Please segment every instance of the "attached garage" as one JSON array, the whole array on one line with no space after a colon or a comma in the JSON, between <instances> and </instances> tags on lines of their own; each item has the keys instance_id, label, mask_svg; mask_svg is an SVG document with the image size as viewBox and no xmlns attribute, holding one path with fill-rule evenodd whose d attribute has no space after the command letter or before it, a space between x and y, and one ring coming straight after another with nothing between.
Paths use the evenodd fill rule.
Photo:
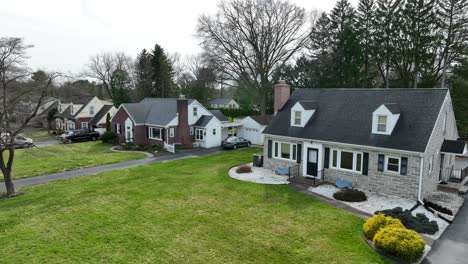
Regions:
<instances>
[{"instance_id":1,"label":"attached garage","mask_svg":"<svg viewBox=\"0 0 468 264\"><path fill-rule=\"evenodd\" d=\"M272 115L266 115L264 116L248 116L240 120L239 122L242 126L239 129L238 136L242 137L251 141L255 145L263 145L264 140L263 131L272 119Z\"/></svg>"}]
</instances>

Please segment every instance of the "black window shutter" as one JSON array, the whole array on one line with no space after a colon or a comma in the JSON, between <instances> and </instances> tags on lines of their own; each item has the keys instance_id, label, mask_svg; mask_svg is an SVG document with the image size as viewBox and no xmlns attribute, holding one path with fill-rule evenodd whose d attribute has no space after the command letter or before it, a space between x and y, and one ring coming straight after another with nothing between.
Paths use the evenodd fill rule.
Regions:
<instances>
[{"instance_id":1,"label":"black window shutter","mask_svg":"<svg viewBox=\"0 0 468 264\"><path fill-rule=\"evenodd\" d=\"M267 150L268 158L272 158L272 140L268 140L268 148Z\"/></svg>"},{"instance_id":2,"label":"black window shutter","mask_svg":"<svg viewBox=\"0 0 468 264\"><path fill-rule=\"evenodd\" d=\"M161 129L161 140L164 141L165 141L165 134L167 130L165 129Z\"/></svg>"},{"instance_id":3,"label":"black window shutter","mask_svg":"<svg viewBox=\"0 0 468 264\"><path fill-rule=\"evenodd\" d=\"M362 174L366 176L368 175L368 171L369 159L369 153L363 153L363 167Z\"/></svg>"},{"instance_id":4,"label":"black window shutter","mask_svg":"<svg viewBox=\"0 0 468 264\"><path fill-rule=\"evenodd\" d=\"M324 168L329 168L329 164L330 152L330 148L325 148L324 166Z\"/></svg>"},{"instance_id":5,"label":"black window shutter","mask_svg":"<svg viewBox=\"0 0 468 264\"><path fill-rule=\"evenodd\" d=\"M146 127L146 138L149 138L149 127Z\"/></svg>"},{"instance_id":6,"label":"black window shutter","mask_svg":"<svg viewBox=\"0 0 468 264\"><path fill-rule=\"evenodd\" d=\"M297 144L297 163L301 163L302 159L302 144Z\"/></svg>"},{"instance_id":7,"label":"black window shutter","mask_svg":"<svg viewBox=\"0 0 468 264\"><path fill-rule=\"evenodd\" d=\"M407 175L407 174L408 158L404 157L401 158L401 163L400 174L403 175Z\"/></svg>"},{"instance_id":8,"label":"black window shutter","mask_svg":"<svg viewBox=\"0 0 468 264\"><path fill-rule=\"evenodd\" d=\"M378 171L383 172L384 170L384 164L385 156L383 154L379 154L378 157Z\"/></svg>"},{"instance_id":9,"label":"black window shutter","mask_svg":"<svg viewBox=\"0 0 468 264\"><path fill-rule=\"evenodd\" d=\"M117 133L117 124L114 124L114 132Z\"/></svg>"}]
</instances>

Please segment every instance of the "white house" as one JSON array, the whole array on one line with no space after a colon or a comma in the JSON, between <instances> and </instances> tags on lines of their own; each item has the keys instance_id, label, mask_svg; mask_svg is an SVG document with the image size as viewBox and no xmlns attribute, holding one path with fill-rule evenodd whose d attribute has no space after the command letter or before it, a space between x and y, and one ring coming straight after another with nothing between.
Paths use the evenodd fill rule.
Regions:
<instances>
[{"instance_id":1,"label":"white house","mask_svg":"<svg viewBox=\"0 0 468 264\"><path fill-rule=\"evenodd\" d=\"M264 115L262 116L248 116L240 120L239 123L241 126L239 127L238 136L242 137L249 140L256 145L263 145L264 139L263 131L267 126L270 122L273 116L271 115Z\"/></svg>"}]
</instances>

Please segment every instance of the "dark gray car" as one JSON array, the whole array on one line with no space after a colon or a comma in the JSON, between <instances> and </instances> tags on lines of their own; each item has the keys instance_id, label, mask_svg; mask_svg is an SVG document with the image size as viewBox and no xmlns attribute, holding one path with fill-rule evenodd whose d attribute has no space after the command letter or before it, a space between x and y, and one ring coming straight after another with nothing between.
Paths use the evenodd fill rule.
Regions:
<instances>
[{"instance_id":1,"label":"dark gray car","mask_svg":"<svg viewBox=\"0 0 468 264\"><path fill-rule=\"evenodd\" d=\"M243 138L242 137L238 137L232 136L233 137L228 137L228 138L222 141L222 145L224 148L235 149L243 147L250 147L251 145L251 141Z\"/></svg>"}]
</instances>

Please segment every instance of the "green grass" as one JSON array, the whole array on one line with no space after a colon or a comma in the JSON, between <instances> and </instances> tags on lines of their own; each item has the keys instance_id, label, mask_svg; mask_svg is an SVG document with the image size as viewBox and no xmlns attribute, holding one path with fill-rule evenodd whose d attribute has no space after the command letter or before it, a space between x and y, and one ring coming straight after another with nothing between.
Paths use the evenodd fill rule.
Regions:
<instances>
[{"instance_id":1,"label":"green grass","mask_svg":"<svg viewBox=\"0 0 468 264\"><path fill-rule=\"evenodd\" d=\"M110 150L111 146L100 142L84 142L79 143L36 148L21 149L15 150L15 156L13 172L13 176L15 179L28 177L57 172L92 166L100 165L138 159L147 157L143 153L123 152L115 152ZM7 157L6 153L3 154Z\"/></svg>"},{"instance_id":2,"label":"green grass","mask_svg":"<svg viewBox=\"0 0 468 264\"><path fill-rule=\"evenodd\" d=\"M21 134L26 137L33 139L33 142L36 143L40 142L51 141L55 140L55 137L50 135L46 129L26 129L28 130L24 130Z\"/></svg>"},{"instance_id":3,"label":"green grass","mask_svg":"<svg viewBox=\"0 0 468 264\"><path fill-rule=\"evenodd\" d=\"M238 181L227 177L227 170L232 166L248 162L257 149L249 149L163 163L59 181L40 186L22 188L23 195L10 199L0 200L0 236L4 242L0 248L1 263L72 263L76 262L89 263L251 263L389 263L385 259L371 249L361 238L362 219L294 191L286 186L262 185Z\"/></svg>"}]
</instances>

